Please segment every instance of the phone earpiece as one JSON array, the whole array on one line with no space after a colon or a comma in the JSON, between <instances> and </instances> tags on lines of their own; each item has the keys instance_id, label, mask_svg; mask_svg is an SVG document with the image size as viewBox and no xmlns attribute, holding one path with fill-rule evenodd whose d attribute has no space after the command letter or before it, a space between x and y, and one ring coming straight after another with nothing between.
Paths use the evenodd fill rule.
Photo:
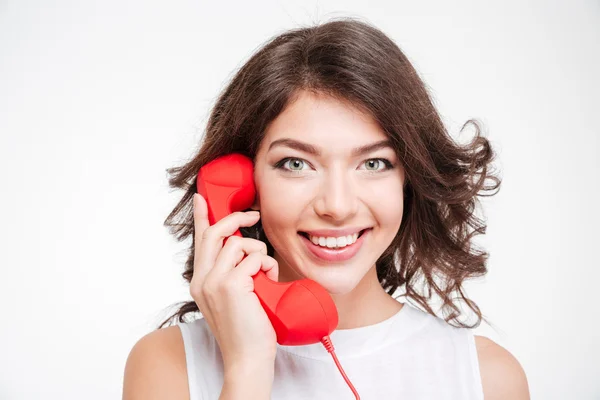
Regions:
<instances>
[{"instance_id":1,"label":"phone earpiece","mask_svg":"<svg viewBox=\"0 0 600 400\"><path fill-rule=\"evenodd\" d=\"M335 305L328 292L316 282L306 279L290 282L281 283L270 280L263 271L259 271L254 277L255 292L267 314L277 335L277 342L282 345L303 345L317 343L336 329L338 322L338 314ZM197 177L197 192L204 197L207 203L209 223L213 224L233 212L250 208L254 202L256 194L253 175L253 163L251 159L239 153L233 153L218 158L201 167ZM238 229L233 235L242 236Z\"/></svg>"},{"instance_id":2,"label":"phone earpiece","mask_svg":"<svg viewBox=\"0 0 600 400\"><path fill-rule=\"evenodd\" d=\"M253 161L243 155L231 154L219 158L201 167L197 177L197 192L203 196L207 204L209 224L212 225L224 217L236 211L241 211L250 208L254 201L256 194L253 175ZM242 236L238 229L233 235Z\"/></svg>"}]
</instances>

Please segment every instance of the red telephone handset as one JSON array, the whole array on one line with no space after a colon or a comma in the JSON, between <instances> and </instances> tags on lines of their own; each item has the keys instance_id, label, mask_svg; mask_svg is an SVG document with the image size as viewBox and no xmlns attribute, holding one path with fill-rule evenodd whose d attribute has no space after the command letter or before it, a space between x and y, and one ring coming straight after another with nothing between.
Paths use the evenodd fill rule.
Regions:
<instances>
[{"instance_id":1,"label":"red telephone handset","mask_svg":"<svg viewBox=\"0 0 600 400\"><path fill-rule=\"evenodd\" d=\"M283 283L271 281L261 269L253 278L256 293L277 335L277 342L282 345L302 345L318 343L334 331L338 324L338 314L334 303L329 294L324 288L314 281L306 279ZM214 160L201 167L197 177L197 192L203 196L207 203L209 224L212 225L230 213L250 208L255 199L256 193L253 175L253 164L251 159L241 154L233 153ZM238 229L233 235L242 236Z\"/></svg>"}]
</instances>

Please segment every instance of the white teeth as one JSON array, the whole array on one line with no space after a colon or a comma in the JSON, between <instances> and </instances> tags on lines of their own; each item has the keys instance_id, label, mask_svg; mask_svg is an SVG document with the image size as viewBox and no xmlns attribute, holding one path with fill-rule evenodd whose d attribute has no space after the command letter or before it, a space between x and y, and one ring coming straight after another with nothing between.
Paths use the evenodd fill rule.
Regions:
<instances>
[{"instance_id":1,"label":"white teeth","mask_svg":"<svg viewBox=\"0 0 600 400\"><path fill-rule=\"evenodd\" d=\"M340 237L336 238L332 237L318 237L309 235L309 240L316 245L323 247L334 248L339 248L347 246L352 244L356 241L358 237L358 233L353 233L355 234Z\"/></svg>"}]
</instances>

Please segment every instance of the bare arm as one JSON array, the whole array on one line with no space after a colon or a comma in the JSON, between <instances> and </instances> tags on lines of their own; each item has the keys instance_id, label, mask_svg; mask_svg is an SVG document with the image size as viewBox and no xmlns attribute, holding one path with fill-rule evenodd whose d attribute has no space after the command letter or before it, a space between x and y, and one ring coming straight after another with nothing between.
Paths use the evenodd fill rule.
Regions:
<instances>
[{"instance_id":1,"label":"bare arm","mask_svg":"<svg viewBox=\"0 0 600 400\"><path fill-rule=\"evenodd\" d=\"M131 350L126 363L124 375L123 390L123 400L189 400L189 394L185 356L181 335L178 326L173 326L149 333L138 341Z\"/></svg>"},{"instance_id":2,"label":"bare arm","mask_svg":"<svg viewBox=\"0 0 600 400\"><path fill-rule=\"evenodd\" d=\"M527 379L524 371L517 359L507 350L486 337L475 335L475 339L485 400L502 400L506 399L517 400L529 400L530 396Z\"/></svg>"}]
</instances>

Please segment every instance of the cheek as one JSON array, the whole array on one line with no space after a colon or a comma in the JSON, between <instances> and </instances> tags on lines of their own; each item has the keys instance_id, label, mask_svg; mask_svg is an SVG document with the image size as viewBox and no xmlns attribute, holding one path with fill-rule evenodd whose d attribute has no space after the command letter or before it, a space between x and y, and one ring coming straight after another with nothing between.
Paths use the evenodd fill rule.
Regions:
<instances>
[{"instance_id":1,"label":"cheek","mask_svg":"<svg viewBox=\"0 0 600 400\"><path fill-rule=\"evenodd\" d=\"M384 221L389 220L390 223L396 223L396 221L402 217L403 209L403 197L402 185L395 185L374 186L370 188L369 200L370 208L375 213L377 213L380 221Z\"/></svg>"},{"instance_id":2,"label":"cheek","mask_svg":"<svg viewBox=\"0 0 600 400\"><path fill-rule=\"evenodd\" d=\"M302 207L301 202L297 196L290 195L289 191L275 188L272 193L268 190L261 190L260 197L261 219L265 232L276 232L287 229L296 229L298 222L297 220L302 212Z\"/></svg>"}]
</instances>

